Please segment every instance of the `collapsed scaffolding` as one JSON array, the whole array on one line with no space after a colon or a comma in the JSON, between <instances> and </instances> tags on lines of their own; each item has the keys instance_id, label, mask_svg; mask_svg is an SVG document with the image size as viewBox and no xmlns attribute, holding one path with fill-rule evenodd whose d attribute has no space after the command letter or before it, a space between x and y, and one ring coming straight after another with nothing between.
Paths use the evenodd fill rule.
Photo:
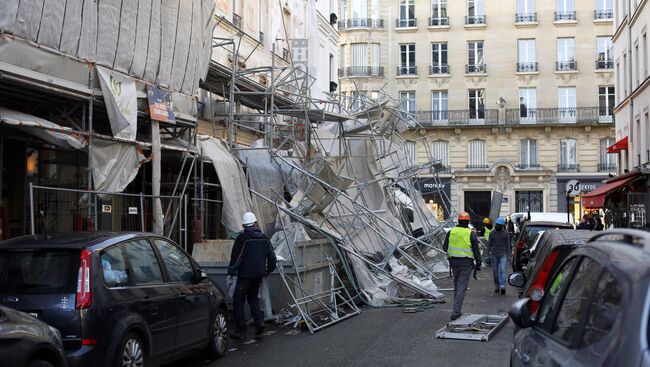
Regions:
<instances>
[{"instance_id":1,"label":"collapsed scaffolding","mask_svg":"<svg viewBox=\"0 0 650 367\"><path fill-rule=\"evenodd\" d=\"M359 313L358 300L372 306L400 303L436 303L445 301L433 281L448 276L448 262L442 247L446 229L452 225L451 221L439 221L427 206L417 188L416 176L429 175L439 183L438 173L444 170L441 161L433 158L428 144L424 144L426 159L420 165L407 159L402 132L419 126L413 116L402 111L398 102L382 91L376 100L356 92L352 97L328 92L326 100L311 98L311 91L315 80L304 63L296 64L291 56L293 50L303 44L302 40L278 40L290 43L289 65L278 65L274 42L271 65L247 69L243 66L257 48L246 55L240 55L242 35L233 38L215 38L213 46L229 53L233 65L228 74L213 64L211 72L227 77L228 89L222 88L228 107L226 123L226 145L244 166L252 197L252 207L258 216L261 229L270 237L279 259L287 261L296 272L290 276L280 265L280 275L290 293L297 316L292 320L295 325L304 325L312 332ZM301 240L324 240L325 244L320 246L320 254L326 261L330 277L328 286L315 289L305 285L309 270L297 250ZM236 145L232 136L237 128L264 136L252 146ZM445 210L454 216L445 192L438 188ZM328 244L334 249L340 265L336 267L332 252L322 248ZM219 86L207 84L208 90Z\"/></svg>"}]
</instances>

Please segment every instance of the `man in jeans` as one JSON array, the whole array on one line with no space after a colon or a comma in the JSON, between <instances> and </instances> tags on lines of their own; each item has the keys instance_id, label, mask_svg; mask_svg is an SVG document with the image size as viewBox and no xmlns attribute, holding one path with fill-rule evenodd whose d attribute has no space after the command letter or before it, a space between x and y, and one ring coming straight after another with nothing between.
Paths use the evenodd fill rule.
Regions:
<instances>
[{"instance_id":1,"label":"man in jeans","mask_svg":"<svg viewBox=\"0 0 650 367\"><path fill-rule=\"evenodd\" d=\"M493 278L495 286L494 292L504 294L506 293L506 266L507 256L510 252L510 237L508 233L505 229L505 220L502 216L496 219L496 223L495 230L490 233L487 246L491 259Z\"/></svg>"},{"instance_id":2,"label":"man in jeans","mask_svg":"<svg viewBox=\"0 0 650 367\"><path fill-rule=\"evenodd\" d=\"M233 299L233 309L236 327L236 332L230 336L235 339L244 339L246 330L244 305L247 299L256 326L255 335L260 336L264 330L264 316L259 303L258 295L262 279L276 269L276 258L270 241L256 226L257 219L253 213L247 212L243 216L242 221L244 228L243 232L236 238L233 246L228 273L229 278L236 275L237 279Z\"/></svg>"},{"instance_id":3,"label":"man in jeans","mask_svg":"<svg viewBox=\"0 0 650 367\"><path fill-rule=\"evenodd\" d=\"M470 215L466 212L461 212L458 216L458 225L450 230L445 239L443 246L443 250L448 253L449 262L454 278L454 297L453 310L451 316L451 320L455 320L462 315L461 310L469 280L473 272L481 270L481 257L480 255L477 236L475 232L469 228Z\"/></svg>"}]
</instances>

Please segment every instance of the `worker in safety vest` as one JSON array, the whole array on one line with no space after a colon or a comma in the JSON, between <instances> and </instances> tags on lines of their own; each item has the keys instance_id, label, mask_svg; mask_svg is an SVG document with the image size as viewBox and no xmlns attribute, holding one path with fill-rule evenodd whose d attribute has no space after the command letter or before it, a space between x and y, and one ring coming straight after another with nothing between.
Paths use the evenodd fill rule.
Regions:
<instances>
[{"instance_id":1,"label":"worker in safety vest","mask_svg":"<svg viewBox=\"0 0 650 367\"><path fill-rule=\"evenodd\" d=\"M489 218L487 218L487 217L483 219L484 229L483 239L484 238L486 242L487 241L489 240L489 235L493 227Z\"/></svg>"},{"instance_id":2,"label":"worker in safety vest","mask_svg":"<svg viewBox=\"0 0 650 367\"><path fill-rule=\"evenodd\" d=\"M474 271L480 271L481 267L481 256L479 250L477 234L469 228L470 215L466 212L461 212L458 216L458 225L450 230L444 241L443 250L447 252L449 258L449 262L454 278L454 296L453 309L450 320L454 320L461 316L461 309L467 287L471 276Z\"/></svg>"}]
</instances>

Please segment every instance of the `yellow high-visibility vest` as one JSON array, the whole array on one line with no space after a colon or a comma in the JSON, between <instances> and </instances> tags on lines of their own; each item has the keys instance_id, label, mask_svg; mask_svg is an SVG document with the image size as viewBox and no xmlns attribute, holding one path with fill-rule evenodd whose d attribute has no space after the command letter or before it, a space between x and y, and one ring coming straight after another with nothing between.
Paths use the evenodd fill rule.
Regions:
<instances>
[{"instance_id":1,"label":"yellow high-visibility vest","mask_svg":"<svg viewBox=\"0 0 650 367\"><path fill-rule=\"evenodd\" d=\"M486 241L489 240L489 235L491 231L492 230L487 227L484 227L484 238Z\"/></svg>"},{"instance_id":2,"label":"yellow high-visibility vest","mask_svg":"<svg viewBox=\"0 0 650 367\"><path fill-rule=\"evenodd\" d=\"M471 231L469 228L457 226L451 229L449 235L449 244L447 253L449 257L456 257L460 258L465 257L474 259L470 238L471 236Z\"/></svg>"}]
</instances>

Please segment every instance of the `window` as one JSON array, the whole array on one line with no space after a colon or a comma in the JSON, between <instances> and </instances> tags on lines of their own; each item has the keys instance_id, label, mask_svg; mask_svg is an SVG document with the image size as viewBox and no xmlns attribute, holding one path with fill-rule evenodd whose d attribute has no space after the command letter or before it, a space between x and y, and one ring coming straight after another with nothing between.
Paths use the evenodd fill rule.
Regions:
<instances>
[{"instance_id":1,"label":"window","mask_svg":"<svg viewBox=\"0 0 650 367\"><path fill-rule=\"evenodd\" d=\"M560 269L552 280L546 286L547 289L541 305L537 314L537 324L543 329L548 331L552 325L553 319L553 314L557 308L562 293L566 287L569 279L573 270L577 264L579 259L578 257L573 257L566 262Z\"/></svg>"},{"instance_id":2,"label":"window","mask_svg":"<svg viewBox=\"0 0 650 367\"><path fill-rule=\"evenodd\" d=\"M469 90L468 93L469 119L472 120L479 120L485 118L485 92L482 88L477 90Z\"/></svg>"},{"instance_id":3,"label":"window","mask_svg":"<svg viewBox=\"0 0 650 367\"><path fill-rule=\"evenodd\" d=\"M612 19L613 17L613 0L596 0L595 20L596 19Z\"/></svg>"},{"instance_id":4,"label":"window","mask_svg":"<svg viewBox=\"0 0 650 367\"><path fill-rule=\"evenodd\" d=\"M77 286L80 257L78 250L74 250L51 248L42 248L34 249L18 248L16 249L0 249L0 294L8 295L43 294L74 293Z\"/></svg>"},{"instance_id":5,"label":"window","mask_svg":"<svg viewBox=\"0 0 650 367\"><path fill-rule=\"evenodd\" d=\"M556 0L556 10L558 14L574 13L575 12L574 1L575 0ZM559 20L561 19L557 19L555 20Z\"/></svg>"},{"instance_id":6,"label":"window","mask_svg":"<svg viewBox=\"0 0 650 367\"><path fill-rule=\"evenodd\" d=\"M432 59L431 74L446 74L449 72L448 67L447 49L448 45L447 43L432 43Z\"/></svg>"},{"instance_id":7,"label":"window","mask_svg":"<svg viewBox=\"0 0 650 367\"><path fill-rule=\"evenodd\" d=\"M577 159L577 140L573 138L564 138L560 140L560 170L570 171L576 169Z\"/></svg>"},{"instance_id":8,"label":"window","mask_svg":"<svg viewBox=\"0 0 650 367\"><path fill-rule=\"evenodd\" d=\"M164 240L156 239L154 241L164 261L171 282L190 282L194 280L194 270L188 257L181 250L171 243Z\"/></svg>"},{"instance_id":9,"label":"window","mask_svg":"<svg viewBox=\"0 0 650 367\"><path fill-rule=\"evenodd\" d=\"M484 55L483 41L472 41L468 43L468 63L466 73L484 73L486 70L485 64Z\"/></svg>"},{"instance_id":10,"label":"window","mask_svg":"<svg viewBox=\"0 0 650 367\"><path fill-rule=\"evenodd\" d=\"M480 17L485 15L484 6L484 1L482 0L467 0L467 13L468 17Z\"/></svg>"},{"instance_id":11,"label":"window","mask_svg":"<svg viewBox=\"0 0 650 367\"><path fill-rule=\"evenodd\" d=\"M405 153L406 157L406 161L408 166L414 166L416 163L416 143L413 141L405 141L403 147L403 152Z\"/></svg>"},{"instance_id":12,"label":"window","mask_svg":"<svg viewBox=\"0 0 650 367\"><path fill-rule=\"evenodd\" d=\"M346 53L346 47L345 45L341 45L340 48L340 62L341 68L345 68L347 66Z\"/></svg>"},{"instance_id":13,"label":"window","mask_svg":"<svg viewBox=\"0 0 650 367\"><path fill-rule=\"evenodd\" d=\"M586 324L580 347L583 348L594 344L600 340L611 331L620 313L620 306L622 299L622 289L618 281L609 271L605 270L598 284L592 301L589 315Z\"/></svg>"},{"instance_id":14,"label":"window","mask_svg":"<svg viewBox=\"0 0 650 367\"><path fill-rule=\"evenodd\" d=\"M518 0L517 3L517 8L518 14L531 14L535 13L535 0Z\"/></svg>"},{"instance_id":15,"label":"window","mask_svg":"<svg viewBox=\"0 0 650 367\"><path fill-rule=\"evenodd\" d=\"M645 112L644 121L645 119L644 126L646 127L645 132L646 130L645 141L646 141L645 160L646 162L650 162L650 145L649 147L650 141L650 114L649 112Z\"/></svg>"},{"instance_id":16,"label":"window","mask_svg":"<svg viewBox=\"0 0 650 367\"><path fill-rule=\"evenodd\" d=\"M432 91L432 121L446 121L448 118L448 91Z\"/></svg>"},{"instance_id":17,"label":"window","mask_svg":"<svg viewBox=\"0 0 650 367\"><path fill-rule=\"evenodd\" d=\"M640 83L640 71L639 50L638 42L635 43L634 55L635 71L636 87L638 87Z\"/></svg>"},{"instance_id":18,"label":"window","mask_svg":"<svg viewBox=\"0 0 650 367\"><path fill-rule=\"evenodd\" d=\"M347 15L347 10L348 4L347 6L348 1L346 0L340 0L340 17L342 21L344 21L348 18Z\"/></svg>"},{"instance_id":19,"label":"window","mask_svg":"<svg viewBox=\"0 0 650 367\"><path fill-rule=\"evenodd\" d=\"M400 0L399 5L399 17L397 25L399 27L416 27L415 12L415 0Z\"/></svg>"},{"instance_id":20,"label":"window","mask_svg":"<svg viewBox=\"0 0 650 367\"><path fill-rule=\"evenodd\" d=\"M623 52L623 80L624 98L628 96L628 71L627 56L627 52L625 49Z\"/></svg>"},{"instance_id":21,"label":"window","mask_svg":"<svg viewBox=\"0 0 650 367\"><path fill-rule=\"evenodd\" d=\"M648 57L648 46L647 33L644 33L642 37L643 39L643 49L644 57L643 55L644 65L644 74L646 78L648 75L649 62Z\"/></svg>"},{"instance_id":22,"label":"window","mask_svg":"<svg viewBox=\"0 0 650 367\"><path fill-rule=\"evenodd\" d=\"M351 66L350 75L368 75L368 60L367 43L355 43L351 45Z\"/></svg>"},{"instance_id":23,"label":"window","mask_svg":"<svg viewBox=\"0 0 650 367\"><path fill-rule=\"evenodd\" d=\"M486 153L486 145L484 140L477 139L475 140L469 140L469 158L468 160L469 164L469 168L484 168L487 166Z\"/></svg>"},{"instance_id":24,"label":"window","mask_svg":"<svg viewBox=\"0 0 650 367\"><path fill-rule=\"evenodd\" d=\"M416 75L415 52L415 44L401 44L400 47L400 65L398 75Z\"/></svg>"},{"instance_id":25,"label":"window","mask_svg":"<svg viewBox=\"0 0 650 367\"><path fill-rule=\"evenodd\" d=\"M440 160L441 164L446 168L450 167L449 166L449 142L442 140L432 141L432 147L431 156L433 160Z\"/></svg>"},{"instance_id":26,"label":"window","mask_svg":"<svg viewBox=\"0 0 650 367\"><path fill-rule=\"evenodd\" d=\"M416 101L415 92L413 91L403 91L399 93L400 105L401 110L408 113L413 114L415 113L416 109L415 103Z\"/></svg>"},{"instance_id":27,"label":"window","mask_svg":"<svg viewBox=\"0 0 650 367\"><path fill-rule=\"evenodd\" d=\"M351 95L352 100L351 101L351 107L350 105L351 110L357 110L365 107L366 103L366 91L353 91Z\"/></svg>"},{"instance_id":28,"label":"window","mask_svg":"<svg viewBox=\"0 0 650 367\"><path fill-rule=\"evenodd\" d=\"M612 171L616 169L617 154L613 153L611 154L607 152L607 148L615 143L614 138L610 137L600 139L600 147L599 172L605 172Z\"/></svg>"},{"instance_id":29,"label":"window","mask_svg":"<svg viewBox=\"0 0 650 367\"><path fill-rule=\"evenodd\" d=\"M594 289L598 283L600 272L600 266L593 260L585 257L578 267L573 278L568 285L566 292L557 311L556 317L550 332L554 336L565 342L571 347L577 346L582 330L580 327L582 316L588 311Z\"/></svg>"},{"instance_id":30,"label":"window","mask_svg":"<svg viewBox=\"0 0 650 367\"><path fill-rule=\"evenodd\" d=\"M431 26L444 25L448 25L447 6L447 0L431 0L431 20L429 25Z\"/></svg>"},{"instance_id":31,"label":"window","mask_svg":"<svg viewBox=\"0 0 650 367\"><path fill-rule=\"evenodd\" d=\"M576 122L576 92L575 87L559 87L558 90L558 118L559 122Z\"/></svg>"},{"instance_id":32,"label":"window","mask_svg":"<svg viewBox=\"0 0 650 367\"><path fill-rule=\"evenodd\" d=\"M613 46L611 37L597 37L597 58L596 69L609 69L613 68L612 54Z\"/></svg>"},{"instance_id":33,"label":"window","mask_svg":"<svg viewBox=\"0 0 650 367\"><path fill-rule=\"evenodd\" d=\"M374 44L371 44L371 66L374 68L378 68L380 64L380 44L376 43L372 43Z\"/></svg>"},{"instance_id":34,"label":"window","mask_svg":"<svg viewBox=\"0 0 650 367\"><path fill-rule=\"evenodd\" d=\"M518 42L518 65L517 72L533 72L537 71L536 52L536 43L535 39L519 39Z\"/></svg>"},{"instance_id":35,"label":"window","mask_svg":"<svg viewBox=\"0 0 650 367\"><path fill-rule=\"evenodd\" d=\"M557 62L556 69L557 71L576 70L577 68L575 57L575 38L557 38Z\"/></svg>"},{"instance_id":36,"label":"window","mask_svg":"<svg viewBox=\"0 0 650 367\"><path fill-rule=\"evenodd\" d=\"M536 140L534 139L527 138L521 140L520 147L520 168L529 168L538 166L537 161L537 153Z\"/></svg>"},{"instance_id":37,"label":"window","mask_svg":"<svg viewBox=\"0 0 650 367\"><path fill-rule=\"evenodd\" d=\"M367 17L367 0L350 0L351 8L351 18L358 19L362 19L364 20L364 22Z\"/></svg>"},{"instance_id":38,"label":"window","mask_svg":"<svg viewBox=\"0 0 650 367\"><path fill-rule=\"evenodd\" d=\"M599 121L604 122L611 122L612 120L613 111L615 104L615 91L613 86L607 86L603 87L599 87Z\"/></svg>"},{"instance_id":39,"label":"window","mask_svg":"<svg viewBox=\"0 0 650 367\"><path fill-rule=\"evenodd\" d=\"M380 19L380 9L379 0L371 0L370 17L370 18L375 19Z\"/></svg>"},{"instance_id":40,"label":"window","mask_svg":"<svg viewBox=\"0 0 650 367\"><path fill-rule=\"evenodd\" d=\"M141 284L162 283L163 279L158 260L149 242L145 240L140 240L127 243L125 247L131 271L134 277L133 282L136 284Z\"/></svg>"},{"instance_id":41,"label":"window","mask_svg":"<svg viewBox=\"0 0 650 367\"><path fill-rule=\"evenodd\" d=\"M519 112L520 118L522 122L535 122L536 117L537 113L536 108L536 88L519 88Z\"/></svg>"},{"instance_id":42,"label":"window","mask_svg":"<svg viewBox=\"0 0 650 367\"><path fill-rule=\"evenodd\" d=\"M128 273L123 254L123 246L121 245L115 245L103 251L100 256L100 260L102 265L102 270L104 281L107 287L123 287L129 285Z\"/></svg>"}]
</instances>

